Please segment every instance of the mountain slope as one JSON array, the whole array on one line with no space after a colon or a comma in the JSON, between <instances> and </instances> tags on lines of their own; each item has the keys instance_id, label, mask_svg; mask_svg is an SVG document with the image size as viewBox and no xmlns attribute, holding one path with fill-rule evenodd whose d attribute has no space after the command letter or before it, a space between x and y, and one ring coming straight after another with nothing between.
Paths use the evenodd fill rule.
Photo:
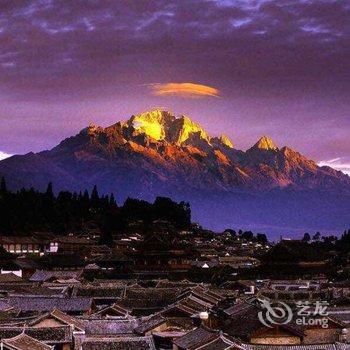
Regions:
<instances>
[{"instance_id":1,"label":"mountain slope","mask_svg":"<svg viewBox=\"0 0 350 350\"><path fill-rule=\"evenodd\" d=\"M203 203L213 200L217 203L224 197L240 194L247 194L251 201L256 201L256 196L276 196L276 193L311 191L316 194L323 193L346 196L350 193L350 177L340 172L327 167L318 167L316 163L288 147L278 148L269 137L264 136L252 147L245 152L235 149L231 140L226 136L212 137L196 123L186 116L176 117L169 112L156 110L134 116L124 122L119 122L106 128L92 125L84 129L78 134L63 141L51 150L8 158L0 162L0 174L6 177L10 188L31 187L45 189L49 181L53 182L56 189L83 190L97 184L101 192L115 192L120 200L130 196L151 199L157 195L169 195L177 199L185 199L195 202L200 198Z\"/></svg>"}]
</instances>

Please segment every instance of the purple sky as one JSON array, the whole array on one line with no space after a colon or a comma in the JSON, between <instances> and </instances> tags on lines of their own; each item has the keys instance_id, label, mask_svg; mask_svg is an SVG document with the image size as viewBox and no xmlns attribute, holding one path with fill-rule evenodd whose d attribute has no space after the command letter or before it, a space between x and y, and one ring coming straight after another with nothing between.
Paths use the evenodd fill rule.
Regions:
<instances>
[{"instance_id":1,"label":"purple sky","mask_svg":"<svg viewBox=\"0 0 350 350\"><path fill-rule=\"evenodd\" d=\"M23 153L52 147L63 138L74 134L91 122L102 125L108 125L136 113L156 107L163 107L177 114L188 114L212 134L227 133L238 148L246 149L262 135L270 135L279 146L287 145L318 161L333 160L346 167L350 160L350 1L264 0L240 0L132 1L84 1L22 1L4 0L0 4L0 153ZM196 99L186 95L156 94L153 87L170 83L188 83L201 84L218 90L220 97L210 96Z\"/></svg>"}]
</instances>

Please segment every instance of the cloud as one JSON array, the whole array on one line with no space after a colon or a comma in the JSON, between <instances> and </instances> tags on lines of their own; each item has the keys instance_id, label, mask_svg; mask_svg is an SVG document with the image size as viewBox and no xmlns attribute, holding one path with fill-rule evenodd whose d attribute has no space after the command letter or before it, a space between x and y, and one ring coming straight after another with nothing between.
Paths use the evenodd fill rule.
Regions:
<instances>
[{"instance_id":1,"label":"cloud","mask_svg":"<svg viewBox=\"0 0 350 350\"><path fill-rule=\"evenodd\" d=\"M208 86L199 84L191 83L168 83L164 84L152 84L148 86L151 88L153 94L157 96L177 96L185 98L192 98L215 97L219 97L219 90L213 87Z\"/></svg>"},{"instance_id":2,"label":"cloud","mask_svg":"<svg viewBox=\"0 0 350 350\"><path fill-rule=\"evenodd\" d=\"M0 160L6 159L7 158L13 155L9 154L8 154L4 152L0 151Z\"/></svg>"},{"instance_id":3,"label":"cloud","mask_svg":"<svg viewBox=\"0 0 350 350\"><path fill-rule=\"evenodd\" d=\"M346 174L350 175L350 158L348 159L345 157L339 158L341 157L329 160L323 161L322 161L317 164L320 166L328 166L340 171L344 172Z\"/></svg>"}]
</instances>

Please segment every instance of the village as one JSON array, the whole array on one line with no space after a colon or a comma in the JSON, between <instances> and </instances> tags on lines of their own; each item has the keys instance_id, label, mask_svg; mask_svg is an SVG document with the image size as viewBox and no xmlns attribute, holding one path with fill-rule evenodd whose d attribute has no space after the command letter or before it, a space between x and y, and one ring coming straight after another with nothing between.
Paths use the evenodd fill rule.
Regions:
<instances>
[{"instance_id":1,"label":"village","mask_svg":"<svg viewBox=\"0 0 350 350\"><path fill-rule=\"evenodd\" d=\"M0 275L0 328L1 350L48 350L171 349L175 350L214 349L294 349L350 349L350 282L342 278L344 271L337 271L338 277L333 279L326 268L338 257L330 255L326 258L303 261L303 257L292 257L293 252L301 253L301 245L309 244L312 251L311 242L284 240L270 244L263 235L256 236L250 232L237 232L230 230L215 234L194 224L185 230L177 230L167 220L156 220L149 229L150 234L138 233L142 223L136 221L129 223L129 230L114 237L111 244L102 244L99 229L93 227L85 233L57 236L47 233L37 232L30 236L1 236ZM282 318L273 312L275 306L286 307L287 314ZM276 259L265 260L272 252ZM279 270L285 278L278 277Z\"/></svg>"}]
</instances>

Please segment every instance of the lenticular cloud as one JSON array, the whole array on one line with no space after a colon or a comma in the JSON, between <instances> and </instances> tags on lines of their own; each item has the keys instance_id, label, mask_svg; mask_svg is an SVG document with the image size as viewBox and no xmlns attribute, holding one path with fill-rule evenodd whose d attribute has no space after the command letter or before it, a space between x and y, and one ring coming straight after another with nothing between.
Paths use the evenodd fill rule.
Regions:
<instances>
[{"instance_id":1,"label":"lenticular cloud","mask_svg":"<svg viewBox=\"0 0 350 350\"><path fill-rule=\"evenodd\" d=\"M157 96L177 96L187 98L215 97L219 97L219 90L215 88L206 85L191 83L168 83L164 84L152 84L148 86L151 88L153 94Z\"/></svg>"}]
</instances>

